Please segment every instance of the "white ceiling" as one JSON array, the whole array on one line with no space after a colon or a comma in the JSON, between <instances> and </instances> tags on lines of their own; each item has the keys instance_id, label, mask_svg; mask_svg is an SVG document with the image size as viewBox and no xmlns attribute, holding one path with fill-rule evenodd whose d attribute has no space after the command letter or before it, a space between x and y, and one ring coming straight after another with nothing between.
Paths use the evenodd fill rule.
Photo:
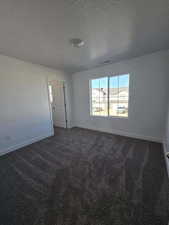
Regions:
<instances>
[{"instance_id":1,"label":"white ceiling","mask_svg":"<svg viewBox=\"0 0 169 225\"><path fill-rule=\"evenodd\" d=\"M160 50L169 48L169 0L0 0L0 53L35 63L41 64L58 69L63 69L68 72L74 72L96 66L104 61L109 59L113 62L149 53ZM73 48L69 43L70 38L82 38L85 42L85 46L81 48Z\"/></svg>"}]
</instances>

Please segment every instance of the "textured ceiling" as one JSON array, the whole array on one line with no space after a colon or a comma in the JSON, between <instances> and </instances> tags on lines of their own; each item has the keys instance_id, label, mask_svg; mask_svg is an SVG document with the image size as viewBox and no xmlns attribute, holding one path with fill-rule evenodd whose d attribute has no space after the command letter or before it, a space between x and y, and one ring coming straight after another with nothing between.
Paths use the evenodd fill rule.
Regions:
<instances>
[{"instance_id":1,"label":"textured ceiling","mask_svg":"<svg viewBox=\"0 0 169 225\"><path fill-rule=\"evenodd\" d=\"M113 62L169 48L169 0L0 0L0 53L28 61L59 69L63 69L68 72L74 72L96 66L109 59ZM85 42L85 46L81 48L73 48L69 43L70 38L82 38Z\"/></svg>"}]
</instances>

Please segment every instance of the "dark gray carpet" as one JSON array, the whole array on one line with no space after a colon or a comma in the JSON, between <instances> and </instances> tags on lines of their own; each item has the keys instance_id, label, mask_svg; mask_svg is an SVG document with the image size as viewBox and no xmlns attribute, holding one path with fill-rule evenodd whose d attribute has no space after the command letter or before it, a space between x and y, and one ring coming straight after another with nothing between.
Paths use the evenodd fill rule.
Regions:
<instances>
[{"instance_id":1,"label":"dark gray carpet","mask_svg":"<svg viewBox=\"0 0 169 225\"><path fill-rule=\"evenodd\" d=\"M0 157L0 225L167 225L169 214L169 186L161 144L108 134L77 128L68 130L57 128L55 136L16 151L4 156Z\"/></svg>"}]
</instances>

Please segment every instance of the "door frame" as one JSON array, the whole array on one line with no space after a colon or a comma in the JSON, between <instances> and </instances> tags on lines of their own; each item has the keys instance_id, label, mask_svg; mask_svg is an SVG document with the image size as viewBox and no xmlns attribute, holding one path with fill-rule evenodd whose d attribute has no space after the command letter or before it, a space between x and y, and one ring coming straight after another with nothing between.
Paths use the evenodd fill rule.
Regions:
<instances>
[{"instance_id":1,"label":"door frame","mask_svg":"<svg viewBox=\"0 0 169 225\"><path fill-rule=\"evenodd\" d=\"M51 130L51 131L54 136L54 126L52 125L54 125L53 121L52 108L50 101L49 92L49 80L47 76L46 81L46 87L48 99L48 104L50 115Z\"/></svg>"},{"instance_id":2,"label":"door frame","mask_svg":"<svg viewBox=\"0 0 169 225\"><path fill-rule=\"evenodd\" d=\"M50 113L50 118L53 129L53 133L54 132L54 128L53 113L52 106L50 100L49 92L49 88L50 82L55 81L59 81L63 82L63 88L64 102L65 118L65 126L66 124L65 129L69 128L68 127L68 113L67 106L68 108L67 101L67 85L65 80L56 79L52 79L52 80L47 79L47 84L48 98L48 102Z\"/></svg>"},{"instance_id":3,"label":"door frame","mask_svg":"<svg viewBox=\"0 0 169 225\"><path fill-rule=\"evenodd\" d=\"M65 116L66 130L68 127L68 122L67 109L66 95L66 84L64 80L63 82L63 90L64 100L64 104Z\"/></svg>"}]
</instances>

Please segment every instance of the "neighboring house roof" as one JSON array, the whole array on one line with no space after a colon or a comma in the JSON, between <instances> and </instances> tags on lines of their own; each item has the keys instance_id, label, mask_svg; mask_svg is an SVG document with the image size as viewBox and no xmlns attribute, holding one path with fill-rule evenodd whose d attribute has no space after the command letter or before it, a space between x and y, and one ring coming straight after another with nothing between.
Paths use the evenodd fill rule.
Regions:
<instances>
[{"instance_id":1,"label":"neighboring house roof","mask_svg":"<svg viewBox=\"0 0 169 225\"><path fill-rule=\"evenodd\" d=\"M120 88L110 88L109 91L110 95L118 95L123 93L124 95L128 95L128 87L122 87Z\"/></svg>"},{"instance_id":2,"label":"neighboring house roof","mask_svg":"<svg viewBox=\"0 0 169 225\"><path fill-rule=\"evenodd\" d=\"M94 97L100 97L98 96L102 97L106 96L106 91L103 87L102 89L97 88L93 88L92 93Z\"/></svg>"},{"instance_id":3,"label":"neighboring house roof","mask_svg":"<svg viewBox=\"0 0 169 225\"><path fill-rule=\"evenodd\" d=\"M128 87L123 87L119 88L110 88L109 91L111 97L111 95L114 96L122 96L127 97L128 95ZM93 92L93 96L96 97L100 97L98 96L102 97L106 96L107 90L105 88L99 89L100 88L95 88L91 91Z\"/></svg>"}]
</instances>

